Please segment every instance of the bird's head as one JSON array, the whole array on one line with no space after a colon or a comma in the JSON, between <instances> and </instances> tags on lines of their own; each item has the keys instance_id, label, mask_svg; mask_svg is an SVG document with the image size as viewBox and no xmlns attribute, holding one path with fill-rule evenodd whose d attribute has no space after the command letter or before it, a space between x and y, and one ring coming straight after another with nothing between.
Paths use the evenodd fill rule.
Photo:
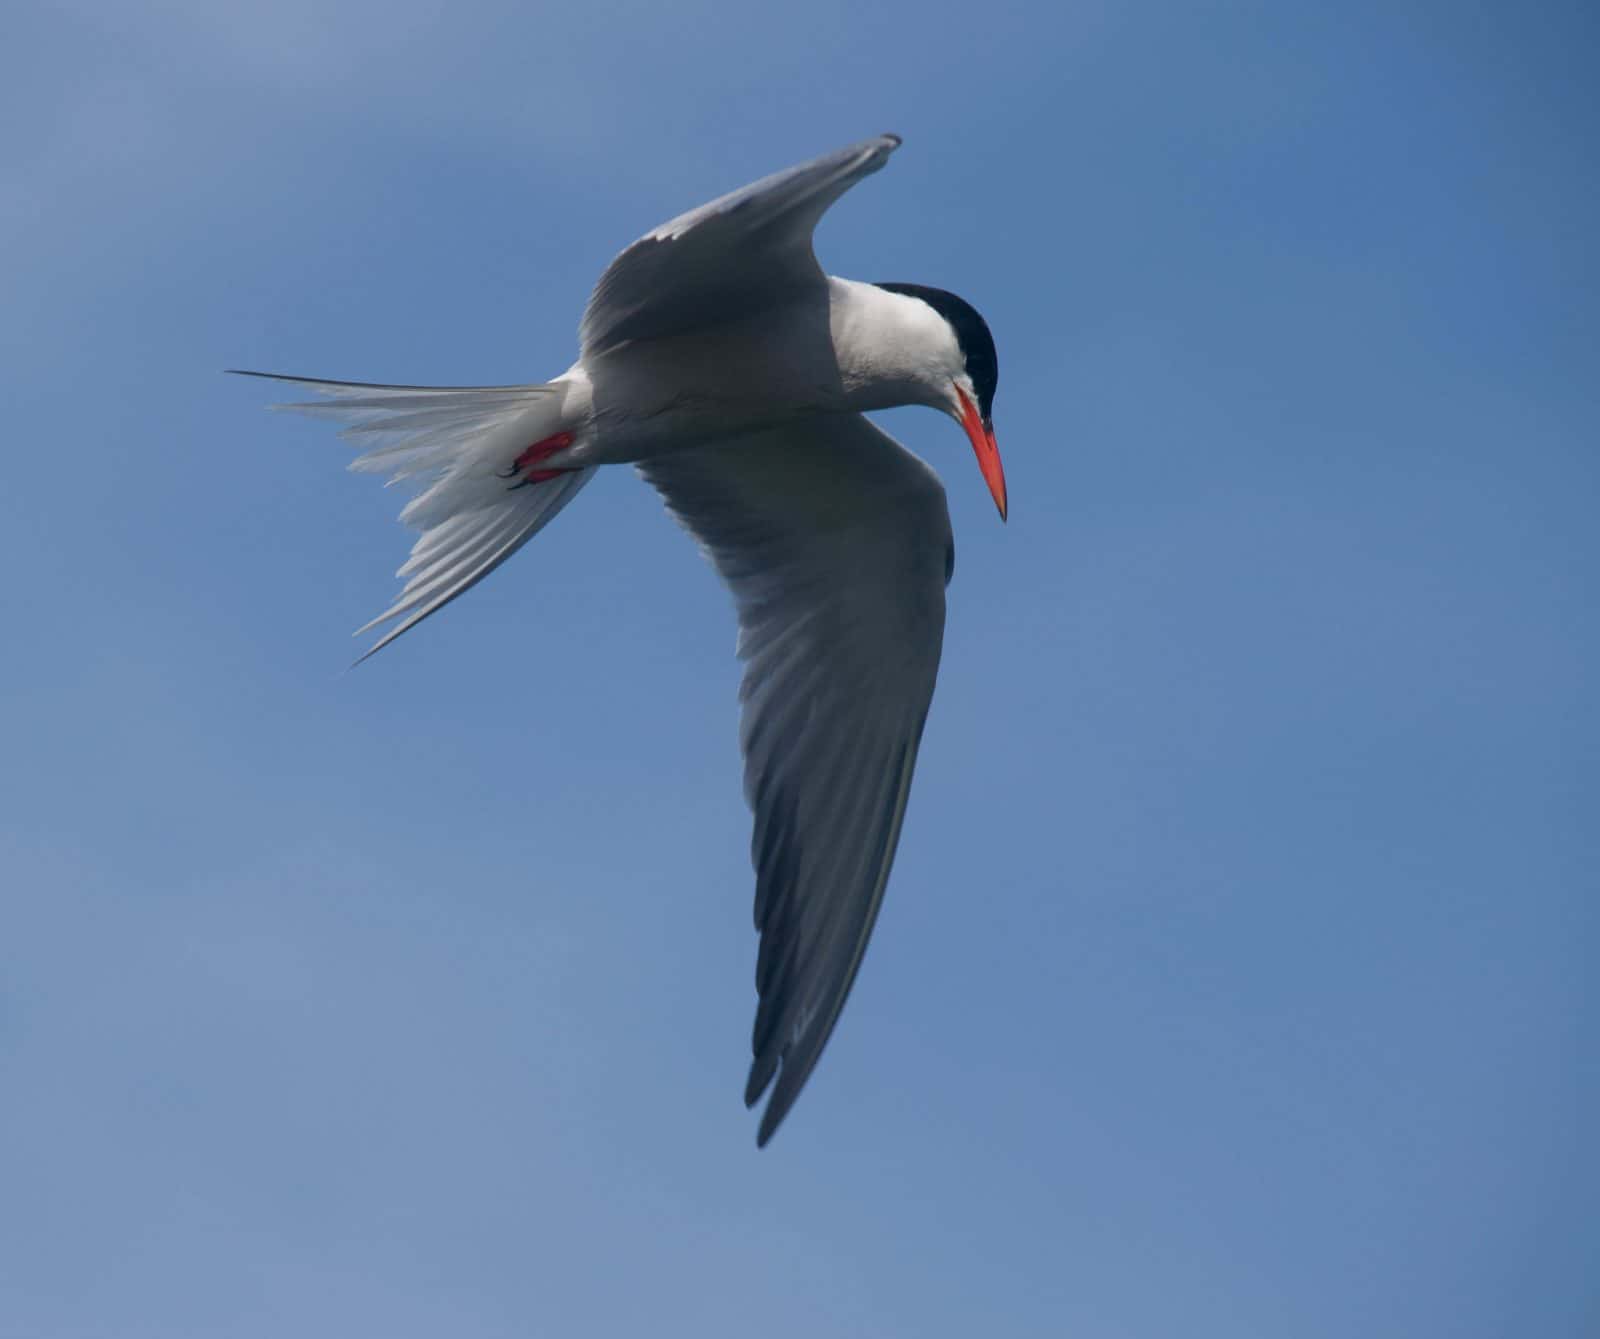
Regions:
<instances>
[{"instance_id":1,"label":"bird's head","mask_svg":"<svg viewBox=\"0 0 1600 1339\"><path fill-rule=\"evenodd\" d=\"M984 478L1004 521L1008 511L1006 483L992 424L992 410L998 375L998 361L993 337L983 317L966 301L942 289L906 283L877 283L878 288L922 301L941 317L953 337L945 351L937 391L942 397L937 404L960 424L969 437Z\"/></svg>"}]
</instances>

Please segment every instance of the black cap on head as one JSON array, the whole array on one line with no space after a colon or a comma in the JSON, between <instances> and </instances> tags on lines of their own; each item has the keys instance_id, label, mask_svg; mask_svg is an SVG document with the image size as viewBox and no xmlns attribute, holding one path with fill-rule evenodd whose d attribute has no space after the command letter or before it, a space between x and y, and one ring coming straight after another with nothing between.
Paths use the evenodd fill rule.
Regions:
<instances>
[{"instance_id":1,"label":"black cap on head","mask_svg":"<svg viewBox=\"0 0 1600 1339\"><path fill-rule=\"evenodd\" d=\"M953 327L978 399L978 408L985 425L991 420L993 401L998 379L998 359L993 337L984 319L970 304L953 294L941 289L915 284L885 282L874 285L882 289L920 299L941 315Z\"/></svg>"}]
</instances>

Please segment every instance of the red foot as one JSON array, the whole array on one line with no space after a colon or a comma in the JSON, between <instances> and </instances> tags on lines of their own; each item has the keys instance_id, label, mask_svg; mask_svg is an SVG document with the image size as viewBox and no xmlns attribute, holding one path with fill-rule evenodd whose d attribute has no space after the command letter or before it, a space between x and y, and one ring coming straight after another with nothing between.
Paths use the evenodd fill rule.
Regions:
<instances>
[{"instance_id":1,"label":"red foot","mask_svg":"<svg viewBox=\"0 0 1600 1339\"><path fill-rule=\"evenodd\" d=\"M524 450L516 459L512 468L512 474L520 474L524 483L541 483L569 471L559 468L534 468L539 462L560 451L570 447L574 439L571 432L560 432L533 444Z\"/></svg>"}]
</instances>

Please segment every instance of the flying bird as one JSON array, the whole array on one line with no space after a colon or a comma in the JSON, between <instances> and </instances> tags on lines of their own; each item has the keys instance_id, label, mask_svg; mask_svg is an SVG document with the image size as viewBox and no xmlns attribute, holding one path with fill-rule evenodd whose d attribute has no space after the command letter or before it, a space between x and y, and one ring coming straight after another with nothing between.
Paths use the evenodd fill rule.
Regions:
<instances>
[{"instance_id":1,"label":"flying bird","mask_svg":"<svg viewBox=\"0 0 1600 1339\"><path fill-rule=\"evenodd\" d=\"M483 579L551 521L604 465L633 464L702 548L733 593L738 615L745 795L752 810L758 1000L745 1105L772 1089L756 1137L763 1146L782 1122L818 1061L852 985L885 892L939 663L954 550L943 485L923 461L865 418L864 412L916 404L943 410L964 429L1003 520L1008 496L991 420L999 365L986 322L966 301L934 287L832 278L817 265L811 238L821 215L852 186L885 165L901 138L883 134L765 178L671 220L624 250L601 275L581 320L579 359L561 376L542 384L465 387L383 385L264 374L322 397L283 407L346 423L343 436L368 447L350 467L419 485L400 518L418 532L395 604L358 632L389 624L369 656Z\"/></svg>"}]
</instances>

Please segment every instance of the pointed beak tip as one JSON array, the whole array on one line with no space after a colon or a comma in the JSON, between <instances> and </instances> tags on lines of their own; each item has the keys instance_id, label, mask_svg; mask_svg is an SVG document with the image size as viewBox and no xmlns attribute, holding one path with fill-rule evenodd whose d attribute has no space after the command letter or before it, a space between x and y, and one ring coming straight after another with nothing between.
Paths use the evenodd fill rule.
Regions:
<instances>
[{"instance_id":1,"label":"pointed beak tip","mask_svg":"<svg viewBox=\"0 0 1600 1339\"><path fill-rule=\"evenodd\" d=\"M974 436L974 444L978 454L980 468L994 500L1002 523L1007 521L1009 512L1008 491L998 449L992 429L985 427L982 437Z\"/></svg>"},{"instance_id":2,"label":"pointed beak tip","mask_svg":"<svg viewBox=\"0 0 1600 1339\"><path fill-rule=\"evenodd\" d=\"M988 420L981 417L977 408L963 391L957 388L957 396L961 411L960 421L969 438L982 474L996 505L1003 524L1008 518L1008 496L1002 463L992 426Z\"/></svg>"}]
</instances>

